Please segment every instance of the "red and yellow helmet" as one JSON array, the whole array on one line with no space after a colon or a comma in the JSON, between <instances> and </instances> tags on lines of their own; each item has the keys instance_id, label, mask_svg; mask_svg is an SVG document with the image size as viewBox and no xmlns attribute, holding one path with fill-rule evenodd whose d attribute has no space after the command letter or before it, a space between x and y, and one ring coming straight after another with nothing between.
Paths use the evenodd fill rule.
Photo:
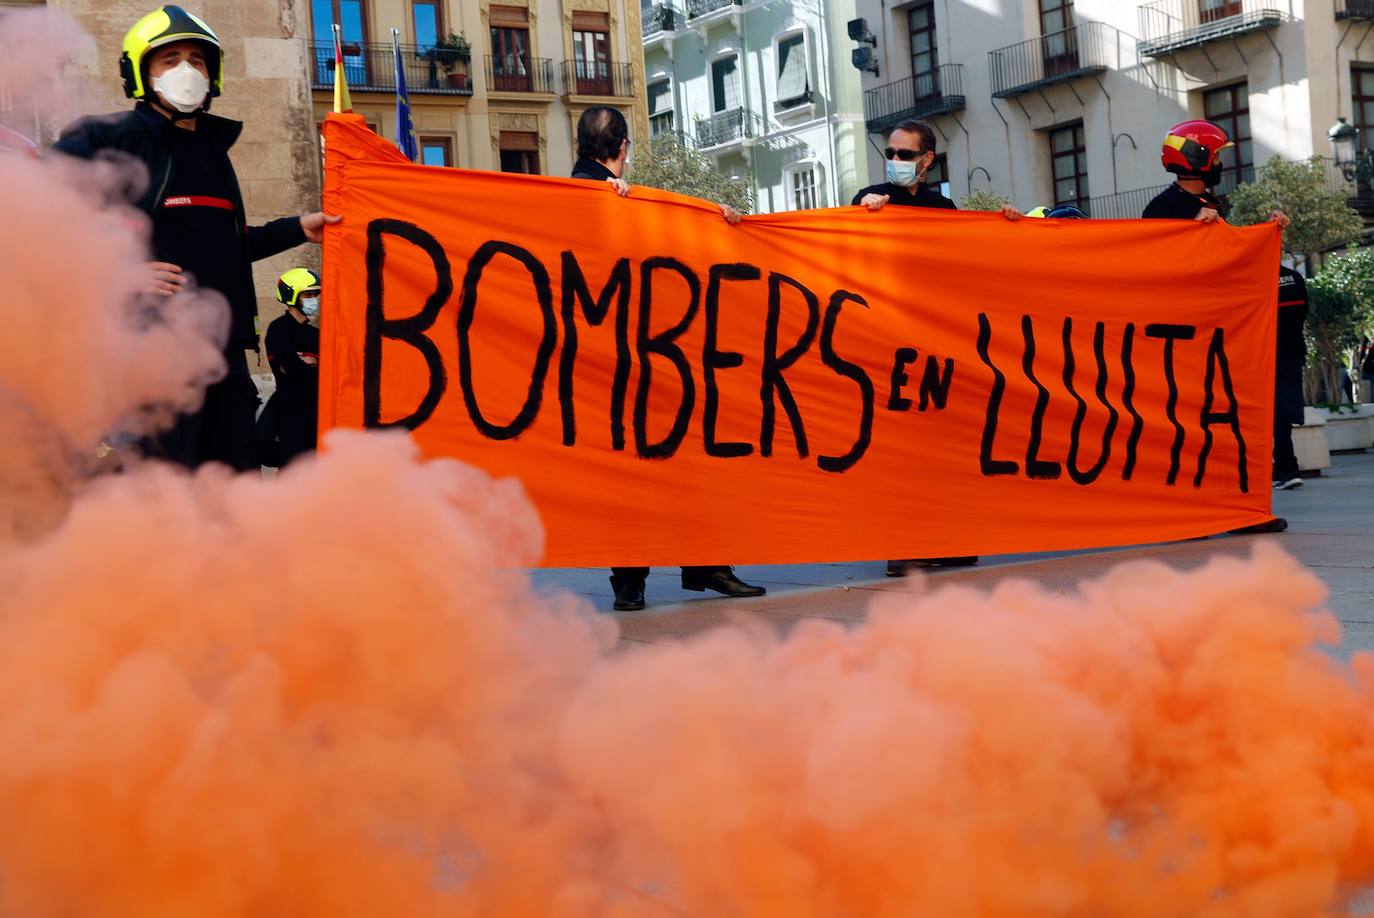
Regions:
<instances>
[{"instance_id":1,"label":"red and yellow helmet","mask_svg":"<svg viewBox=\"0 0 1374 918\"><path fill-rule=\"evenodd\" d=\"M1222 128L1206 120L1190 120L1178 124L1171 128L1163 142L1162 153L1162 164L1169 173L1186 176L1204 176L1221 168L1220 153L1234 145Z\"/></svg>"}]
</instances>

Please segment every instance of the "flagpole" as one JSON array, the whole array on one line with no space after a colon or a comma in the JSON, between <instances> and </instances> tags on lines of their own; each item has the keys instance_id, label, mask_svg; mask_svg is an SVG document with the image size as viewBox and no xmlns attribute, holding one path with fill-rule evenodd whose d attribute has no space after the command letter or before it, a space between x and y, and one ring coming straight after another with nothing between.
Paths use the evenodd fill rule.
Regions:
<instances>
[{"instance_id":1,"label":"flagpole","mask_svg":"<svg viewBox=\"0 0 1374 918\"><path fill-rule=\"evenodd\" d=\"M396 145L407 158L413 162L419 158L419 152L414 130L399 40L399 30L392 27L393 49L393 62L395 71L396 91Z\"/></svg>"},{"instance_id":2,"label":"flagpole","mask_svg":"<svg viewBox=\"0 0 1374 918\"><path fill-rule=\"evenodd\" d=\"M334 35L335 51L335 66L334 109L335 113L352 112L351 99L346 80L341 25L335 22L332 27Z\"/></svg>"}]
</instances>

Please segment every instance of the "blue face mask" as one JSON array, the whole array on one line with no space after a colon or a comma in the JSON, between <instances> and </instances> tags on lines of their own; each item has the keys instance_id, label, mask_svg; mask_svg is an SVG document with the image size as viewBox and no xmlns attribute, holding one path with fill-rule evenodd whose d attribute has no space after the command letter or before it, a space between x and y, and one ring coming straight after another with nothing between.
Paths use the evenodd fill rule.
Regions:
<instances>
[{"instance_id":1,"label":"blue face mask","mask_svg":"<svg viewBox=\"0 0 1374 918\"><path fill-rule=\"evenodd\" d=\"M886 162L886 181L904 188L911 188L917 185L920 179L915 161L903 161L889 158Z\"/></svg>"}]
</instances>

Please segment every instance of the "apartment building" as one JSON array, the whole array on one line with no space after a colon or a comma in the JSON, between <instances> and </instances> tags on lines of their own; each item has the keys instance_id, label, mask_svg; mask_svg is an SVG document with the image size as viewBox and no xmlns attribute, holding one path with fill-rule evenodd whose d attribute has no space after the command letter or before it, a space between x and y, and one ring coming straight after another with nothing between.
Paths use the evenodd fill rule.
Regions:
<instances>
[{"instance_id":1,"label":"apartment building","mask_svg":"<svg viewBox=\"0 0 1374 918\"><path fill-rule=\"evenodd\" d=\"M1206 118L1222 125L1237 142L1222 188L1232 187L1273 156L1294 160L1326 156L1331 186L1345 189L1362 211L1374 212L1366 180L1334 162L1329 133L1342 117L1359 130L1360 149L1369 149L1374 128L1374 0L1152 0L1142 3L1100 0L857 0L856 63L862 63L866 128L875 138L903 118L922 118L934 125L942 143L938 177L956 200L977 188L1001 192L1023 209L1042 204L1074 203L1097 217L1134 217L1169 179L1159 165L1160 144L1170 125L1188 118ZM867 162L871 176L882 175L882 158L874 152Z\"/></svg>"},{"instance_id":2,"label":"apartment building","mask_svg":"<svg viewBox=\"0 0 1374 918\"><path fill-rule=\"evenodd\" d=\"M858 74L850 65L845 23L853 16L853 0L660 0L643 6L645 76L651 133L676 132L681 140L711 156L722 173L752 187L758 212L797 210L847 203L866 178L863 122Z\"/></svg>"},{"instance_id":3,"label":"apartment building","mask_svg":"<svg viewBox=\"0 0 1374 918\"><path fill-rule=\"evenodd\" d=\"M332 109L334 72L333 25L340 24L344 43L344 65L355 109L383 136L394 138L395 81L391 29L398 29L407 86L422 159L426 164L568 176L575 160L575 126L583 111L596 104L611 104L626 113L634 137L648 137L643 81L639 6L617 0L310 0L309 67L316 120Z\"/></svg>"}]
</instances>

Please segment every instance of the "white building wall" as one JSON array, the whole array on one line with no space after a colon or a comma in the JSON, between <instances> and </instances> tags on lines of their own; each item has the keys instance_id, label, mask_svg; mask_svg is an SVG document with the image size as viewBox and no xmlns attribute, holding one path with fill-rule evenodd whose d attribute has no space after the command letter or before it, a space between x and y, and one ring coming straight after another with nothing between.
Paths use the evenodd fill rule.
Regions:
<instances>
[{"instance_id":1,"label":"white building wall","mask_svg":"<svg viewBox=\"0 0 1374 918\"><path fill-rule=\"evenodd\" d=\"M848 202L865 178L864 137L858 74L850 66L845 24L854 14L854 0L755 0L692 20L676 0L677 29L645 37L646 84L667 77L672 80L675 128L694 141L698 136L697 122L713 115L711 63L719 58L738 55L742 101L757 123L756 136L741 143L707 149L721 171L748 183L754 190L757 211L764 213L795 209L791 178L797 169L814 169L818 207ZM778 39L792 34L803 34L813 103L778 113Z\"/></svg>"},{"instance_id":2,"label":"white building wall","mask_svg":"<svg viewBox=\"0 0 1374 918\"><path fill-rule=\"evenodd\" d=\"M1339 115L1351 115L1351 62L1374 62L1374 22L1337 21L1332 2L1293 0L1244 1L1246 9L1276 9L1282 21L1270 30L1214 40L1157 59L1140 55L1136 44L1143 28L1138 4L1119 0L1079 0L1074 7L1082 55L1089 29L1106 31L1107 72L1050 85L1009 98L994 98L989 53L1040 35L1038 0L936 0L934 5L940 62L962 64L964 109L928 118L947 153L952 196L958 201L972 189L992 189L1009 196L1022 209L1053 202L1048 128L1081 120L1085 129L1090 198L1160 186L1171 180L1159 165L1160 143L1171 124L1203 114L1202 91L1243 80L1248 84L1255 165L1275 156L1290 159L1332 155L1325 133ZM912 75L905 11L914 4L885 0L857 0L857 10L877 39L879 74L863 73L862 88L872 90ZM867 154L870 181L881 181L880 136L874 135Z\"/></svg>"}]
</instances>

